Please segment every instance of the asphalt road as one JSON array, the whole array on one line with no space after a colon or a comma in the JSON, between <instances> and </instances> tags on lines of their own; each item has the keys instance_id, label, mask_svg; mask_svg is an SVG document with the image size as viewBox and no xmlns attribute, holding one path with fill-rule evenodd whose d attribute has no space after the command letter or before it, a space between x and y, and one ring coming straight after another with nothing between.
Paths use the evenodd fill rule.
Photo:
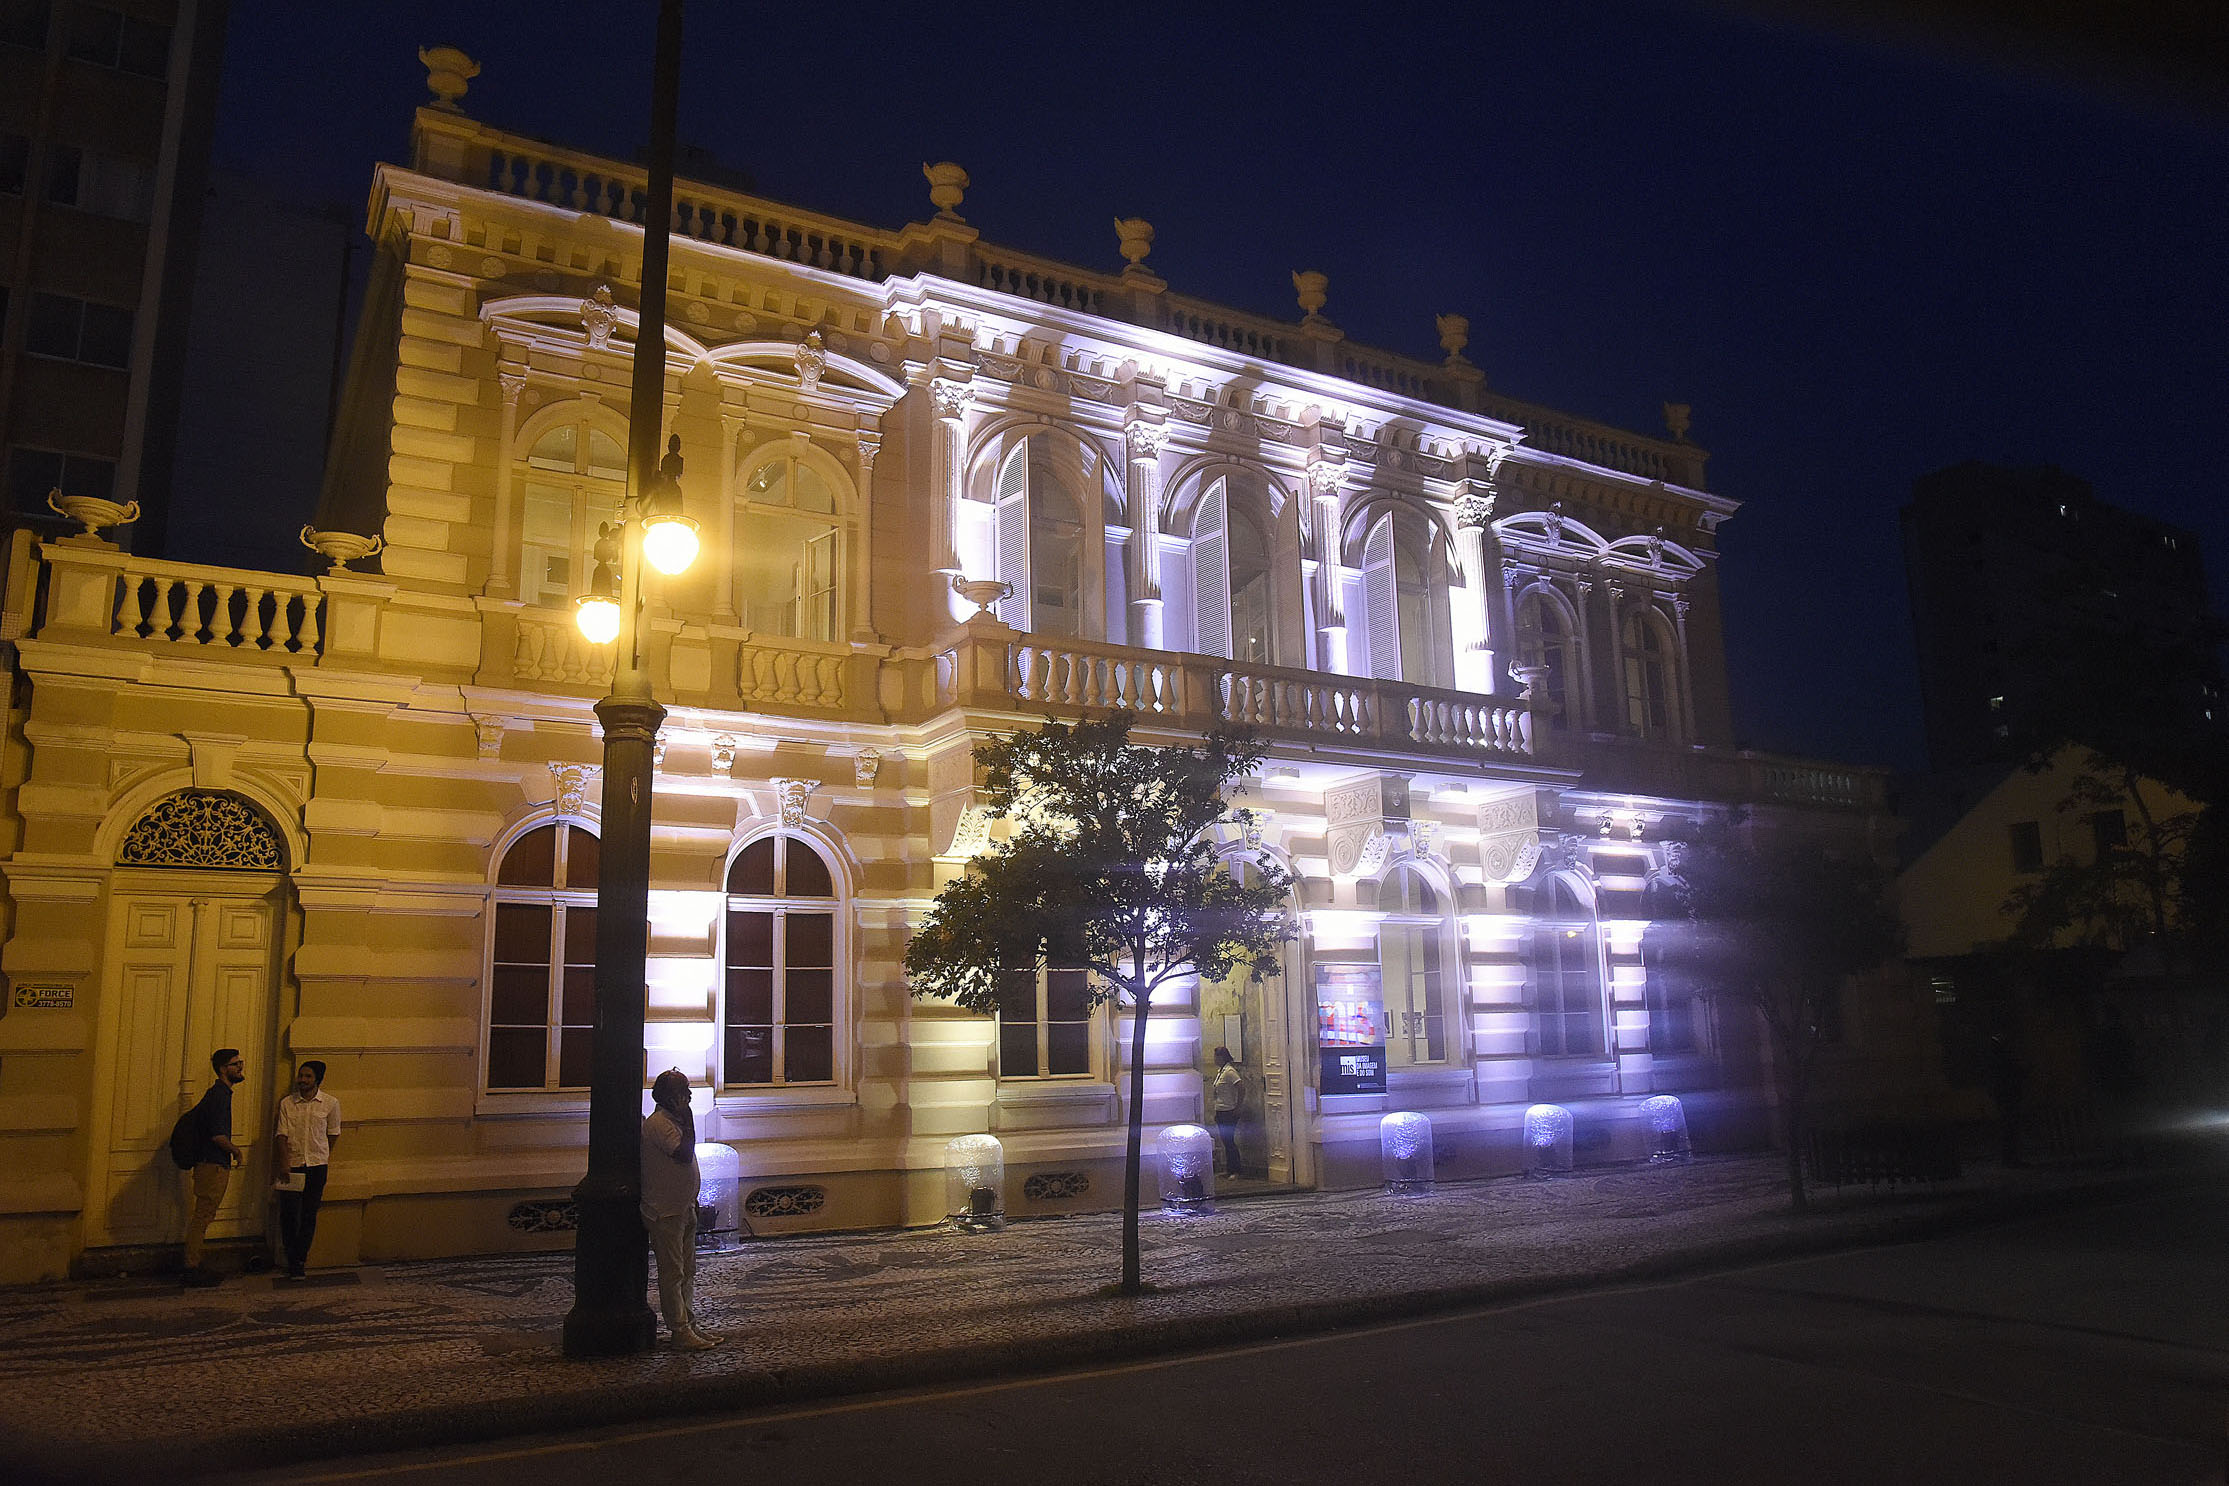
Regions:
<instances>
[{"instance_id":1,"label":"asphalt road","mask_svg":"<svg viewBox=\"0 0 2229 1486\"><path fill-rule=\"evenodd\" d=\"M292 1485L340 1480L422 1483L853 1483L862 1481L1260 1486L1264 1483L1956 1483L2190 1483L2222 1480L2229 1407L2229 1193L2183 1193L1930 1241L1738 1270L1687 1281L1055 1376L653 1426L319 1465L245 1479Z\"/></svg>"}]
</instances>

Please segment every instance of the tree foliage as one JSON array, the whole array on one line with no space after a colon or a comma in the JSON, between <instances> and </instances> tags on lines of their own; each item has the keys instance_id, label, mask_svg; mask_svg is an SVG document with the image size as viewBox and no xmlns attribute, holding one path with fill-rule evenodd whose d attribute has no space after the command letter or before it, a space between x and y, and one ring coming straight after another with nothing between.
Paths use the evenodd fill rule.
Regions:
<instances>
[{"instance_id":1,"label":"tree foliage","mask_svg":"<svg viewBox=\"0 0 2229 1486\"><path fill-rule=\"evenodd\" d=\"M1664 953L1704 998L1754 1016L1770 1038L1774 1076L1787 1129L1790 1195L1798 1211L1808 1205L1802 1166L1802 1145L1816 1068L1822 1049L1839 1035L1841 987L1850 976L1878 967L1901 949L1902 929L1888 899L1887 875L1869 854L1837 852L1816 841L1789 838L1758 846L1743 839L1732 822L1717 822L1696 830L1673 845L1663 883L1674 909L1664 940Z\"/></svg>"},{"instance_id":2,"label":"tree foliage","mask_svg":"<svg viewBox=\"0 0 2229 1486\"><path fill-rule=\"evenodd\" d=\"M2015 887L2003 906L2014 922L2012 941L2023 948L2052 948L2068 941L2081 946L2126 950L2150 938L2164 938L2179 921L2188 921L2187 892L2201 885L2186 873L2190 843L2201 818L2201 811L2157 809L2158 787L2134 765L2088 749L2056 810L2087 819L2103 814L2121 816L2125 831L2120 841L2101 837L2092 856L2066 855L2047 865L2040 875Z\"/></svg>"},{"instance_id":3,"label":"tree foliage","mask_svg":"<svg viewBox=\"0 0 2229 1486\"><path fill-rule=\"evenodd\" d=\"M1247 823L1247 813L1229 808L1222 789L1258 764L1264 750L1245 733L1218 731L1196 746L1155 747L1131 743L1132 715L1118 711L1107 717L999 737L976 748L981 798L995 818L1009 821L1010 831L943 889L907 948L905 964L912 995L947 999L971 1011L994 1015L1010 976L1034 976L1052 961L1092 971L1093 1004L1112 1000L1133 1009L1122 1292L1139 1291L1138 1220L1146 1026L1155 993L1179 978L1225 979L1237 970L1272 973L1291 930L1283 910L1290 876L1272 865L1234 875L1218 859L1210 829L1222 822Z\"/></svg>"}]
</instances>

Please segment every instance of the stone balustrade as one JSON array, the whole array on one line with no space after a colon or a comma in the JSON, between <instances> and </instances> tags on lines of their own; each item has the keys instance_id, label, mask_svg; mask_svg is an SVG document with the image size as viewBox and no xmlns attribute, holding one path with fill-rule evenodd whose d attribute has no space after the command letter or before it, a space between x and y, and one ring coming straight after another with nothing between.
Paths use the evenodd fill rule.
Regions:
<instances>
[{"instance_id":1,"label":"stone balustrade","mask_svg":"<svg viewBox=\"0 0 2229 1486\"><path fill-rule=\"evenodd\" d=\"M208 651L242 657L314 662L323 649L325 597L318 580L158 561L99 545L48 544L42 551L51 575L44 629L76 641L108 639L127 644Z\"/></svg>"}]
</instances>

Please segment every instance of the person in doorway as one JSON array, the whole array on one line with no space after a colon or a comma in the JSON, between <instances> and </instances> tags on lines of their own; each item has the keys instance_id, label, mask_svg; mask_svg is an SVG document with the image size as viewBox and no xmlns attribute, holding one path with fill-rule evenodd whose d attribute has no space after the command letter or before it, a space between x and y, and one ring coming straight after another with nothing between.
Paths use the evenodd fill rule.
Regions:
<instances>
[{"instance_id":1,"label":"person in doorway","mask_svg":"<svg viewBox=\"0 0 2229 1486\"><path fill-rule=\"evenodd\" d=\"M279 1104L275 1133L278 1151L275 1173L281 1237L288 1279L304 1279L332 1151L340 1135L341 1125L337 1099L321 1090L327 1066L314 1058L300 1063L293 1086Z\"/></svg>"},{"instance_id":2,"label":"person in doorway","mask_svg":"<svg viewBox=\"0 0 2229 1486\"><path fill-rule=\"evenodd\" d=\"M1211 1087L1213 1113L1219 1139L1224 1153L1225 1175L1234 1178L1244 1175L1237 1138L1237 1130L1244 1098L1243 1078L1228 1047L1218 1045L1212 1052L1217 1068Z\"/></svg>"},{"instance_id":3,"label":"person in doorway","mask_svg":"<svg viewBox=\"0 0 2229 1486\"><path fill-rule=\"evenodd\" d=\"M231 1169L242 1163L242 1154L232 1138L232 1091L244 1078L244 1061L238 1049L221 1047L209 1057L216 1079L193 1110L199 1143L196 1163L191 1171L192 1201L184 1238L184 1282L192 1288L218 1285L220 1277L204 1265L207 1232L227 1193Z\"/></svg>"},{"instance_id":4,"label":"person in doorway","mask_svg":"<svg viewBox=\"0 0 2229 1486\"><path fill-rule=\"evenodd\" d=\"M673 1344L684 1350L697 1351L716 1346L720 1338L697 1325L693 1309L697 1208L702 1178L695 1154L696 1140L688 1076L671 1068L653 1082L654 1111L643 1121L641 1137L641 1210L655 1256L661 1307Z\"/></svg>"}]
</instances>

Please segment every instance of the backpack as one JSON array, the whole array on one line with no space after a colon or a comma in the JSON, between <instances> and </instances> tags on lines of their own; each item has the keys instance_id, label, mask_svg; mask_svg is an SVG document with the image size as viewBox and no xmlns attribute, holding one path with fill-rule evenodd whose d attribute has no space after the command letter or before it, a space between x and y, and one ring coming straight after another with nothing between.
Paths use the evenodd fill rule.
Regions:
<instances>
[{"instance_id":1,"label":"backpack","mask_svg":"<svg viewBox=\"0 0 2229 1486\"><path fill-rule=\"evenodd\" d=\"M169 1138L169 1153L174 1164L182 1171L191 1171L198 1162L204 1145L198 1103L180 1116L174 1125Z\"/></svg>"}]
</instances>

